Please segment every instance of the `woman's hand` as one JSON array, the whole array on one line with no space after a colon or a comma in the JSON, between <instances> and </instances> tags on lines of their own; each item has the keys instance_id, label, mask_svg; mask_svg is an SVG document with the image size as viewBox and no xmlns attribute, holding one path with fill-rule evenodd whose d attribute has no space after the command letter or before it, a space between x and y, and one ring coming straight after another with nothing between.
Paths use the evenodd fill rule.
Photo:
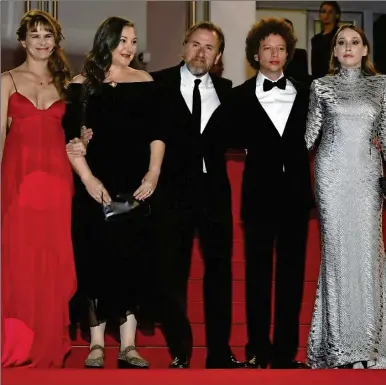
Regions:
<instances>
[{"instance_id":1,"label":"woman's hand","mask_svg":"<svg viewBox=\"0 0 386 385\"><path fill-rule=\"evenodd\" d=\"M379 152L382 152L382 149L380 141L378 138L374 138L372 141L372 144L374 144L376 148Z\"/></svg>"},{"instance_id":2,"label":"woman's hand","mask_svg":"<svg viewBox=\"0 0 386 385\"><path fill-rule=\"evenodd\" d=\"M92 129L88 128L84 126L82 126L81 131L81 136L80 140L82 141L86 148L91 138L92 140L93 133Z\"/></svg>"},{"instance_id":3,"label":"woman's hand","mask_svg":"<svg viewBox=\"0 0 386 385\"><path fill-rule=\"evenodd\" d=\"M159 176L159 172L153 171L148 171L144 178L143 178L141 186L135 191L133 195L135 199L139 200L143 200L148 198L152 195L154 191L157 186Z\"/></svg>"},{"instance_id":4,"label":"woman's hand","mask_svg":"<svg viewBox=\"0 0 386 385\"><path fill-rule=\"evenodd\" d=\"M85 156L86 154L86 148L83 142L78 138L73 138L75 139L70 140L68 144L66 146L66 150L67 154L71 156L78 157Z\"/></svg>"},{"instance_id":5,"label":"woman's hand","mask_svg":"<svg viewBox=\"0 0 386 385\"><path fill-rule=\"evenodd\" d=\"M94 176L90 174L86 179L82 179L82 180L89 195L99 203L103 203L107 205L111 204L111 198L108 192L105 188L101 181Z\"/></svg>"}]
</instances>

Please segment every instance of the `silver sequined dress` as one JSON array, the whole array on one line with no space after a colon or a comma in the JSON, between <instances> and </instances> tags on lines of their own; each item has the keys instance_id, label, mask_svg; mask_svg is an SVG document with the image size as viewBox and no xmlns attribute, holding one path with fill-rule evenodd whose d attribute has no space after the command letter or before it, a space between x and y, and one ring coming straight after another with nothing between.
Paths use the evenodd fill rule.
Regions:
<instances>
[{"instance_id":1,"label":"silver sequined dress","mask_svg":"<svg viewBox=\"0 0 386 385\"><path fill-rule=\"evenodd\" d=\"M320 221L322 256L316 299L308 345L308 360L312 368L329 368L364 361L374 368L386 368L386 305L385 298L386 268L382 229L382 212L383 200L378 181L382 174L381 155L373 143L373 138L378 138L386 155L386 76L364 76L360 69L345 69L335 76L328 76L314 81L311 87L310 103L306 134L307 147L311 148L321 135L315 161L315 192Z\"/></svg>"}]
</instances>

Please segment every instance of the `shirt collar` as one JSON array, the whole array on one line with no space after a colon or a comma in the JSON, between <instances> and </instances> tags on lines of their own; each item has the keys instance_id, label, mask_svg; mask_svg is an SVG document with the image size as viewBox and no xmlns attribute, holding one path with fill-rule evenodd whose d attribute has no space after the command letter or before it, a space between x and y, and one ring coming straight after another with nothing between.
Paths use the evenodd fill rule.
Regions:
<instances>
[{"instance_id":1,"label":"shirt collar","mask_svg":"<svg viewBox=\"0 0 386 385\"><path fill-rule=\"evenodd\" d=\"M272 81L272 80L265 76L263 73L259 72L257 76L256 83L256 84L258 87L262 87L263 84L265 79ZM274 81L276 82L284 76L283 72L278 79Z\"/></svg>"},{"instance_id":2,"label":"shirt collar","mask_svg":"<svg viewBox=\"0 0 386 385\"><path fill-rule=\"evenodd\" d=\"M185 63L181 68L180 70L181 76L181 81L183 85L194 87L194 82L197 78L201 80L199 87L204 87L206 88L213 87L213 84L210 76L208 72L204 75L200 77L198 77L192 74L187 67Z\"/></svg>"}]
</instances>

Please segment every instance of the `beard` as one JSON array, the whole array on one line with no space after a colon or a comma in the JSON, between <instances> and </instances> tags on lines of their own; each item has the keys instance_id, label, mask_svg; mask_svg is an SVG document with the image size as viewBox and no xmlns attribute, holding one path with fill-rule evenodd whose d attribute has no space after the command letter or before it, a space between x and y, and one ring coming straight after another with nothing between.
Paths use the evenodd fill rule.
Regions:
<instances>
[{"instance_id":1,"label":"beard","mask_svg":"<svg viewBox=\"0 0 386 385\"><path fill-rule=\"evenodd\" d=\"M202 65L198 66L193 64L193 60L186 62L186 65L189 70L192 74L196 76L200 76L205 75L208 71L209 73L209 69L204 61L203 63L202 61Z\"/></svg>"}]
</instances>

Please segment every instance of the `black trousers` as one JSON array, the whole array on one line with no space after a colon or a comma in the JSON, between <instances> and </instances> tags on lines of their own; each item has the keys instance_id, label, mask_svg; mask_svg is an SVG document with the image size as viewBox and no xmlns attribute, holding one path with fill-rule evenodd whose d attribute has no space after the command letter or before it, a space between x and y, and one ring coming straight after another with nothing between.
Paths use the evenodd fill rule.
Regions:
<instances>
[{"instance_id":1,"label":"black trousers","mask_svg":"<svg viewBox=\"0 0 386 385\"><path fill-rule=\"evenodd\" d=\"M229 342L232 320L232 277L231 264L233 235L230 190L229 186L215 195L211 191L212 187L206 175L202 175L195 181L194 188L188 188L179 192L177 196L167 188L159 187L155 218L157 228L159 288L162 295L160 321L172 357L178 356L190 359L193 345L191 325L187 315L187 293L190 270L193 239L198 236L203 257L205 270L203 279L203 283L206 337L208 356L215 355L222 358L230 354Z\"/></svg>"},{"instance_id":2,"label":"black trousers","mask_svg":"<svg viewBox=\"0 0 386 385\"><path fill-rule=\"evenodd\" d=\"M246 357L256 355L259 362L263 363L287 361L295 358L299 342L299 321L302 298L304 279L306 246L308 230L308 208L289 201L278 202L268 215L267 211L257 219L244 222L245 246L246 302L248 341L246 348ZM274 330L273 343L270 339L270 332L272 301L273 261L274 246L276 246L276 273L274 279L275 290L274 307Z\"/></svg>"}]
</instances>

